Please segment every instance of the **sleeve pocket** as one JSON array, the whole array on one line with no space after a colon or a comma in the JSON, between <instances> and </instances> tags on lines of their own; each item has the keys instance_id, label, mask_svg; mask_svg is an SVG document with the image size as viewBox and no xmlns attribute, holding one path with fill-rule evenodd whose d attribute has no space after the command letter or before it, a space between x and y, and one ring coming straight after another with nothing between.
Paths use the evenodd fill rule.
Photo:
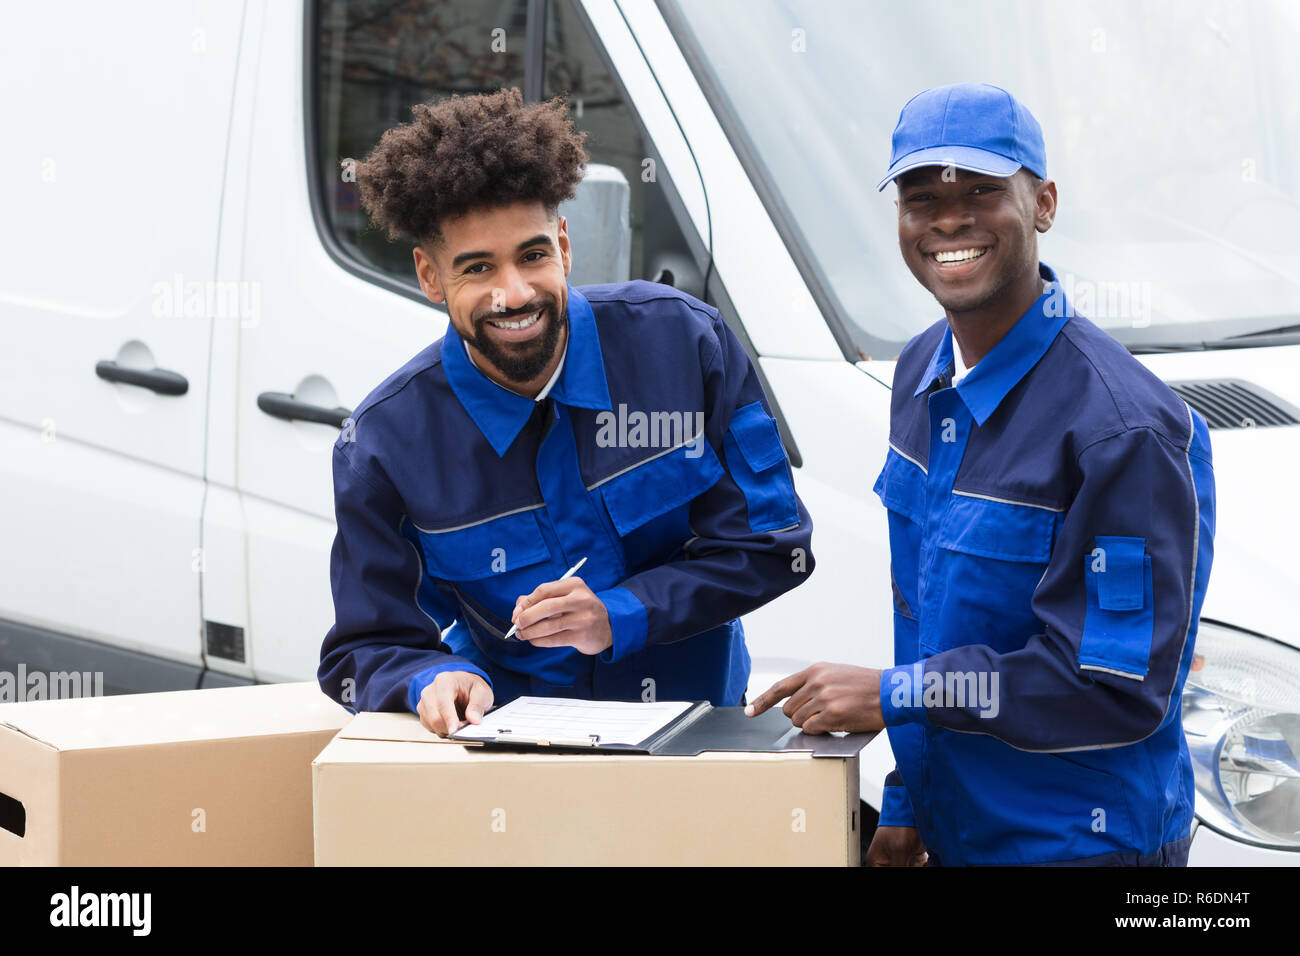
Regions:
<instances>
[{"instance_id":1,"label":"sleeve pocket","mask_svg":"<svg viewBox=\"0 0 1300 956\"><path fill-rule=\"evenodd\" d=\"M799 523L795 492L784 449L775 423L759 402L755 401L736 410L724 440L728 470L746 500L751 531L757 533L790 527Z\"/></svg>"},{"instance_id":2,"label":"sleeve pocket","mask_svg":"<svg viewBox=\"0 0 1300 956\"><path fill-rule=\"evenodd\" d=\"M1150 557L1145 554L1145 539L1140 537L1096 536L1096 549L1085 557L1086 612L1078 662L1082 669L1099 670L1138 680L1143 680L1147 672L1154 622L1153 590Z\"/></svg>"}]
</instances>

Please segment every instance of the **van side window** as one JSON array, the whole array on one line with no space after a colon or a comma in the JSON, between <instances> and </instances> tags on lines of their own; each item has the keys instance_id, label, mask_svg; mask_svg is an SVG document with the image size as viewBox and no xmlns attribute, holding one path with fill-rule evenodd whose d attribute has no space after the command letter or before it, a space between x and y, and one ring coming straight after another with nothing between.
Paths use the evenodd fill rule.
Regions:
<instances>
[{"instance_id":1,"label":"van side window","mask_svg":"<svg viewBox=\"0 0 1300 956\"><path fill-rule=\"evenodd\" d=\"M316 6L314 97L319 191L316 198L329 230L347 257L418 289L409 243L388 242L385 231L370 224L361 206L356 184L339 165L348 159L362 160L386 129L410 121L413 104L440 100L454 93L465 95L495 91L502 87L524 87L529 0L509 0L487 4L471 0L323 0Z\"/></svg>"},{"instance_id":2,"label":"van side window","mask_svg":"<svg viewBox=\"0 0 1300 956\"><path fill-rule=\"evenodd\" d=\"M666 281L703 299L702 275L683 238L667 200L665 176L656 153L645 138L614 76L571 0L551 0L544 47L543 98L567 93L575 127L586 132L590 163L617 167L630 185L629 214L631 233L630 279ZM580 252L579 240L575 238L575 250Z\"/></svg>"},{"instance_id":3,"label":"van side window","mask_svg":"<svg viewBox=\"0 0 1300 956\"><path fill-rule=\"evenodd\" d=\"M341 162L363 159L386 129L411 120L411 105L515 86L532 102L567 93L576 128L586 131L589 163L617 167L629 183L631 255L628 277L663 281L703 298L703 271L682 234L668 197L671 184L574 0L551 0L544 4L513 0L488 4L476 0L319 0L314 9L313 132L317 217L332 253L348 268L372 281L423 299L414 272L409 242L389 242L384 231L370 224L360 204L358 189ZM574 236L575 253L581 254L581 238Z\"/></svg>"}]
</instances>

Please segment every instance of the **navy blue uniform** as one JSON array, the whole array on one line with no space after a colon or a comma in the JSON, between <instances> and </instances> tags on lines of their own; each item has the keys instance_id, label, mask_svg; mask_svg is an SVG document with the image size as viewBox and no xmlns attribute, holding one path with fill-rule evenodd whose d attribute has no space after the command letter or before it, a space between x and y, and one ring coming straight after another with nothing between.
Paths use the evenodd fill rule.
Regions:
<instances>
[{"instance_id":1,"label":"navy blue uniform","mask_svg":"<svg viewBox=\"0 0 1300 956\"><path fill-rule=\"evenodd\" d=\"M953 338L945 319L913 339L899 356L893 384L890 447L875 489L888 510L894 597L895 667L882 674L881 707L898 767L887 779L880 824L916 826L927 847L944 864L1185 861L1194 807L1193 771L1181 723L1181 699L1211 566L1215 489L1205 421L1105 332L1069 308L1050 268L1039 267L1050 287L996 346L953 388Z\"/></svg>"},{"instance_id":2,"label":"navy blue uniform","mask_svg":"<svg viewBox=\"0 0 1300 956\"><path fill-rule=\"evenodd\" d=\"M492 383L472 364L454 327L382 383L354 411L355 428L341 435L332 452L337 524L331 571L336 619L323 644L318 678L325 693L354 710L416 710L421 691L443 670L473 671L491 683L498 705L522 694L607 699L709 700L716 705L738 705L748 682L750 662L739 617L802 582L813 569L810 517L795 494L789 463L755 371L739 342L712 307L664 285L640 282L568 289L569 338L559 378L541 403ZM517 597L558 578L585 556L580 576L607 607L614 644L597 656L505 638Z\"/></svg>"}]
</instances>

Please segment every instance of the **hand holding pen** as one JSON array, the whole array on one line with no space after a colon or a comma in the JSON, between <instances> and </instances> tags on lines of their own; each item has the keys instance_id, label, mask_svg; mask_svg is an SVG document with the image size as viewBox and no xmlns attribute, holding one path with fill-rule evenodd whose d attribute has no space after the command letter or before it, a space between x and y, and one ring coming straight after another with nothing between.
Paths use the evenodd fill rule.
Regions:
<instances>
[{"instance_id":1,"label":"hand holding pen","mask_svg":"<svg viewBox=\"0 0 1300 956\"><path fill-rule=\"evenodd\" d=\"M613 645L612 630L605 605L576 573L586 561L585 557L558 580L542 584L529 594L519 597L512 618L512 626L506 637L517 634L518 639L531 642L535 647L573 647L582 653L592 655L600 653Z\"/></svg>"}]
</instances>

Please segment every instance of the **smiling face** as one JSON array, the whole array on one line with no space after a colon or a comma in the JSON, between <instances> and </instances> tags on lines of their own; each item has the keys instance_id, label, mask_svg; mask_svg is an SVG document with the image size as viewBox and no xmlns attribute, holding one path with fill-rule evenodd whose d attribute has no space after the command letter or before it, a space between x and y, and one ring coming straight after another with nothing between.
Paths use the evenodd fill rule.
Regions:
<instances>
[{"instance_id":1,"label":"smiling face","mask_svg":"<svg viewBox=\"0 0 1300 956\"><path fill-rule=\"evenodd\" d=\"M1011 309L1017 317L1027 307L1019 304L1028 291L1039 288L1037 234L1050 228L1056 205L1055 185L1051 181L1037 182L1025 168L1006 178L944 167L923 167L904 174L897 179L900 252L912 273L949 314Z\"/></svg>"},{"instance_id":2,"label":"smiling face","mask_svg":"<svg viewBox=\"0 0 1300 956\"><path fill-rule=\"evenodd\" d=\"M488 377L519 392L535 395L549 378L558 363L561 345L567 340L567 278L571 263L566 221L538 202L521 202L473 211L440 224L441 241L430 251L418 246L414 252L417 274L427 297L436 304L445 302L453 327L469 346L476 364Z\"/></svg>"}]
</instances>

